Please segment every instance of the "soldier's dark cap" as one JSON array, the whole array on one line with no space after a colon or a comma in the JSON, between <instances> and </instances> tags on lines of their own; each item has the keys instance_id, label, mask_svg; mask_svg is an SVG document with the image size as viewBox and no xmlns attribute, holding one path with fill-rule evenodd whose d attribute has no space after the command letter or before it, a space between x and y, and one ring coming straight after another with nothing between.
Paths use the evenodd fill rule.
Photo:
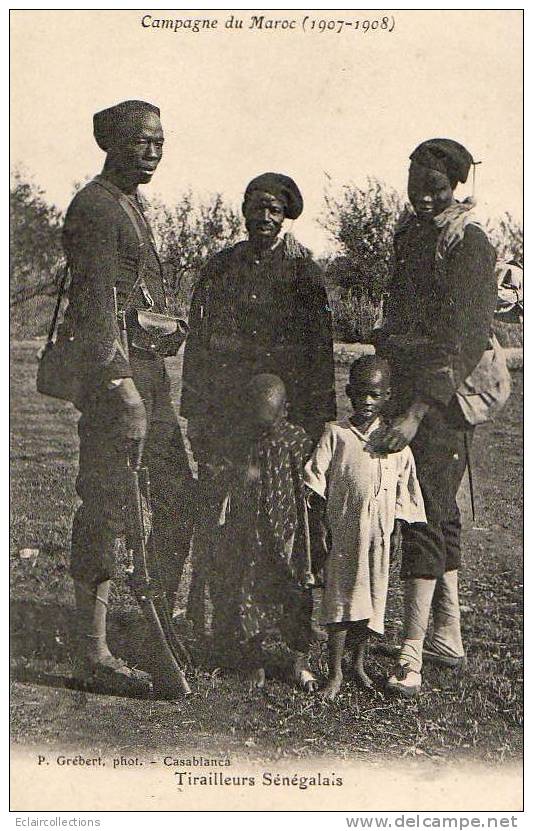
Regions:
<instances>
[{"instance_id":1,"label":"soldier's dark cap","mask_svg":"<svg viewBox=\"0 0 533 831\"><path fill-rule=\"evenodd\" d=\"M122 140L130 133L138 116L148 113L155 113L159 118L160 114L159 108L150 103L138 100L128 100L94 114L93 119L93 130L95 139L98 145L103 151L107 151L116 142Z\"/></svg>"},{"instance_id":2,"label":"soldier's dark cap","mask_svg":"<svg viewBox=\"0 0 533 831\"><path fill-rule=\"evenodd\" d=\"M436 138L424 142L417 147L410 156L411 161L423 167L440 172L446 175L453 187L459 182L466 182L470 168L474 161L472 156L466 148L454 140L441 138Z\"/></svg>"},{"instance_id":3,"label":"soldier's dark cap","mask_svg":"<svg viewBox=\"0 0 533 831\"><path fill-rule=\"evenodd\" d=\"M290 219L297 219L301 214L303 210L303 198L299 189L294 181L289 177L283 174L271 172L267 172L258 176L250 181L245 191L244 198L244 202L255 191L267 192L284 203L285 207L285 216Z\"/></svg>"}]
</instances>

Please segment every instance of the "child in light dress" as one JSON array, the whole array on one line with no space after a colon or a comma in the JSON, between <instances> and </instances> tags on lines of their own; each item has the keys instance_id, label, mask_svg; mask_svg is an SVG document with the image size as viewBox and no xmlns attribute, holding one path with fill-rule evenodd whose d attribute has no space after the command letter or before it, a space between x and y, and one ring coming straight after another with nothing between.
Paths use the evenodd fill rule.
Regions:
<instances>
[{"instance_id":1,"label":"child in light dress","mask_svg":"<svg viewBox=\"0 0 533 831\"><path fill-rule=\"evenodd\" d=\"M390 372L387 362L371 354L355 360L351 367L346 392L353 409L352 415L340 421L327 424L321 439L305 469L305 484L312 492L309 498L311 507L321 509L330 537L330 548L326 564L326 580L322 608L322 621L328 630L328 654L329 678L322 695L332 701L340 690L343 678L341 664L347 636L354 650L355 677L362 686L368 688L373 685L365 670L366 641L371 633L383 634L385 608L388 585L391 536L398 531L398 523L426 522L422 495L416 476L414 460L410 448L385 456L378 456L371 451L369 440L373 432L383 425L381 413L390 396Z\"/></svg>"}]
</instances>

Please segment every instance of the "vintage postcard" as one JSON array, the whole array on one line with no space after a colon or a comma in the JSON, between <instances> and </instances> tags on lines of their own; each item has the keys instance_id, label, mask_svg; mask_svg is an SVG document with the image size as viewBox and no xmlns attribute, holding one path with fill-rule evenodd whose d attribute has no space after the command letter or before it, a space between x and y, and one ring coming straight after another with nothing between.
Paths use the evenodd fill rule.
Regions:
<instances>
[{"instance_id":1,"label":"vintage postcard","mask_svg":"<svg viewBox=\"0 0 533 831\"><path fill-rule=\"evenodd\" d=\"M16 812L183 811L275 811L404 812L449 813L486 812L485 827L514 827L523 806L523 484L523 10L473 10L43 10L17 9L10 12L11 84L11 361L11 810Z\"/></svg>"}]
</instances>

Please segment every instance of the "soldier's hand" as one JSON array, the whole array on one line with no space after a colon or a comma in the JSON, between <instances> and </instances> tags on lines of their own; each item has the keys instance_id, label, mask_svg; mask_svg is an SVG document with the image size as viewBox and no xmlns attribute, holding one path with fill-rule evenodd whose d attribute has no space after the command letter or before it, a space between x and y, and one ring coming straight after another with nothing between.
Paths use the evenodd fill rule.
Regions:
<instances>
[{"instance_id":1,"label":"soldier's hand","mask_svg":"<svg viewBox=\"0 0 533 831\"><path fill-rule=\"evenodd\" d=\"M115 408L116 427L118 438L126 444L133 466L137 468L140 464L147 430L147 417L144 403L132 379L124 378L118 387L111 392Z\"/></svg>"},{"instance_id":2,"label":"soldier's hand","mask_svg":"<svg viewBox=\"0 0 533 831\"><path fill-rule=\"evenodd\" d=\"M400 452L413 440L419 428L420 420L415 417L409 412L405 415L396 417L390 426L385 426L374 431L369 438L367 442L367 450L378 455L385 455Z\"/></svg>"}]
</instances>

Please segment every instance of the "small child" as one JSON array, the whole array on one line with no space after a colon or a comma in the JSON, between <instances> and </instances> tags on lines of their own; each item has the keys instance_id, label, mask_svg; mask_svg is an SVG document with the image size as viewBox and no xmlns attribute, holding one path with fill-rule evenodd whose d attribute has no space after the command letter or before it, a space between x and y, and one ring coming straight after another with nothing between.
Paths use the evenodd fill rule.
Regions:
<instances>
[{"instance_id":1,"label":"small child","mask_svg":"<svg viewBox=\"0 0 533 831\"><path fill-rule=\"evenodd\" d=\"M383 633L388 580L391 537L399 522L426 522L422 494L417 480L413 457L409 447L398 453L380 457L372 453L367 446L370 435L383 424L380 415L390 396L390 373L388 363L373 355L366 355L353 362L346 391L354 412L349 418L328 424L312 457L305 469L305 483L313 493L310 497L313 506L318 501L321 505L331 537L330 551L326 563L326 581L323 599L322 619L328 630L329 680L322 693L327 700L334 700L340 689L343 678L341 664L348 635L354 650L355 675L362 687L371 688L373 683L364 670L366 642L371 632Z\"/></svg>"},{"instance_id":2,"label":"small child","mask_svg":"<svg viewBox=\"0 0 533 831\"><path fill-rule=\"evenodd\" d=\"M315 691L316 681L309 668L309 649L312 638L311 622L312 598L304 583L309 558L304 539L302 512L305 508L304 499L303 470L314 445L303 429L288 422L286 390L283 383L276 375L262 374L253 378L243 396L243 422L228 454L225 472L221 474L226 480L225 496L222 502L219 523L224 527L218 555L217 574L218 589L214 598L213 626L217 640L237 650L253 687L262 687L265 683L265 664L263 646L266 633L274 626L278 628L292 655L292 678L308 691Z\"/></svg>"}]
</instances>

